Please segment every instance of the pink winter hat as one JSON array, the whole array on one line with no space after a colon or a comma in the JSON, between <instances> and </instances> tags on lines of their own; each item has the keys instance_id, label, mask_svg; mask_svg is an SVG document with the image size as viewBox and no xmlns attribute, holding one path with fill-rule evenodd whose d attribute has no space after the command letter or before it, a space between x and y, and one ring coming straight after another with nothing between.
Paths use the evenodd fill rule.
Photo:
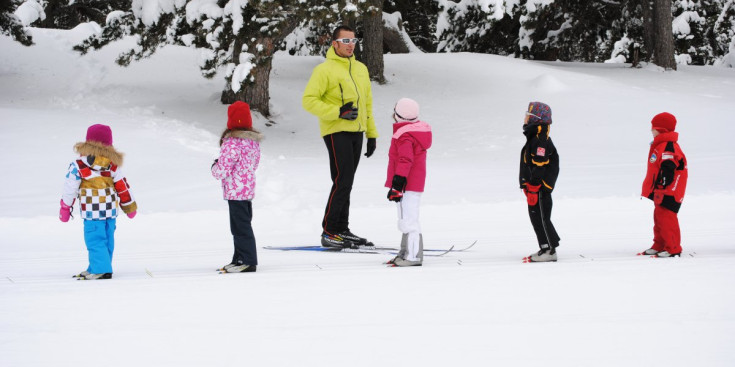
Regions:
<instances>
[{"instance_id":1,"label":"pink winter hat","mask_svg":"<svg viewBox=\"0 0 735 367\"><path fill-rule=\"evenodd\" d=\"M418 119L419 115L419 106L417 102L412 99L408 98L401 98L396 104L394 108L394 115L398 121L414 121Z\"/></svg>"},{"instance_id":2,"label":"pink winter hat","mask_svg":"<svg viewBox=\"0 0 735 367\"><path fill-rule=\"evenodd\" d=\"M652 126L652 129L655 129L660 132L671 132L675 131L676 124L677 122L675 116L667 112L663 112L658 114L654 116L651 122Z\"/></svg>"},{"instance_id":3,"label":"pink winter hat","mask_svg":"<svg viewBox=\"0 0 735 367\"><path fill-rule=\"evenodd\" d=\"M96 124L89 127L87 131L86 137L86 141L88 142L92 141L100 143L107 146L111 146L113 143L112 132L110 126L100 124Z\"/></svg>"}]
</instances>

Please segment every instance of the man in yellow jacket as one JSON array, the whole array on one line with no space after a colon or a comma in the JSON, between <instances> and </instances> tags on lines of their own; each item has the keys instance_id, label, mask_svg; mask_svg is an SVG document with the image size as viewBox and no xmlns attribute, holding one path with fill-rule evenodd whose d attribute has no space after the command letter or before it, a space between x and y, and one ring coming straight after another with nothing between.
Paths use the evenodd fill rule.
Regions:
<instances>
[{"instance_id":1,"label":"man in yellow jacket","mask_svg":"<svg viewBox=\"0 0 735 367\"><path fill-rule=\"evenodd\" d=\"M341 248L348 247L373 246L367 239L354 235L349 228L349 217L350 195L363 144L363 132L367 137L367 148L366 157L370 157L374 152L378 135L373 118L371 86L367 66L356 60L353 54L357 41L354 30L346 26L340 26L332 33L332 44L323 63L315 67L302 97L303 108L318 117L320 124L320 131L329 153L331 177L333 182L322 223L323 232L321 238L321 246Z\"/></svg>"}]
</instances>

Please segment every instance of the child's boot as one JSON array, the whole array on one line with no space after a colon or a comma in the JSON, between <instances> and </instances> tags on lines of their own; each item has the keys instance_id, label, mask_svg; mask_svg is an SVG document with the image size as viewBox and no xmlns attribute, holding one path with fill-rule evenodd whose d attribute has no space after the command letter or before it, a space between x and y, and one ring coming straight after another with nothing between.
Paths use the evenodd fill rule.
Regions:
<instances>
[{"instance_id":1,"label":"child's boot","mask_svg":"<svg viewBox=\"0 0 735 367\"><path fill-rule=\"evenodd\" d=\"M557 262L557 256L555 248L548 245L542 245L542 248L538 252L531 255L528 258L530 262Z\"/></svg>"},{"instance_id":2,"label":"child's boot","mask_svg":"<svg viewBox=\"0 0 735 367\"><path fill-rule=\"evenodd\" d=\"M397 258L402 258L406 255L407 251L407 243L408 235L407 233L403 233L399 251L397 255L392 259L387 262L385 263L392 266Z\"/></svg>"},{"instance_id":3,"label":"child's boot","mask_svg":"<svg viewBox=\"0 0 735 367\"><path fill-rule=\"evenodd\" d=\"M256 272L257 265L247 265L243 264L241 265L235 265L226 269L225 272L230 273L237 273Z\"/></svg>"},{"instance_id":4,"label":"child's boot","mask_svg":"<svg viewBox=\"0 0 735 367\"><path fill-rule=\"evenodd\" d=\"M97 274L91 273L87 273L84 277L79 279L91 280L104 279L111 279L112 277L112 273L101 273Z\"/></svg>"}]
</instances>

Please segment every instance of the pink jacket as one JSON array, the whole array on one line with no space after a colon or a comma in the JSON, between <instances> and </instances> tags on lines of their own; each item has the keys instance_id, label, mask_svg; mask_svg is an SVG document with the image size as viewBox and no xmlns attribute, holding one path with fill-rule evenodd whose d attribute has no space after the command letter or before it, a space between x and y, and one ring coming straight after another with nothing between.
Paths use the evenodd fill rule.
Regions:
<instances>
[{"instance_id":1,"label":"pink jacket","mask_svg":"<svg viewBox=\"0 0 735 367\"><path fill-rule=\"evenodd\" d=\"M398 122L393 124L394 133L391 142L389 153L389 162L387 172L387 176L385 187L391 187L393 176L398 175L406 177L407 181L406 191L423 192L424 190L426 175L426 151L431 147L432 141L432 134L430 125L421 121L414 122Z\"/></svg>"},{"instance_id":2,"label":"pink jacket","mask_svg":"<svg viewBox=\"0 0 735 367\"><path fill-rule=\"evenodd\" d=\"M213 165L211 171L214 178L222 180L223 194L225 200L236 200L241 201L253 199L255 191L255 171L259 165L260 155L260 150L259 143L262 138L262 134L252 131L246 131L234 130L227 133L224 137L218 161Z\"/></svg>"}]
</instances>

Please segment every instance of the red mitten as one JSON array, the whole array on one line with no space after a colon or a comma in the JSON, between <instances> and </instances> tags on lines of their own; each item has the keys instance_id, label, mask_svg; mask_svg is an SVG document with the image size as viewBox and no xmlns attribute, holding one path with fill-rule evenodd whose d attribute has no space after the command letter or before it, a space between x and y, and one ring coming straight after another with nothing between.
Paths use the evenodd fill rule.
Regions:
<instances>
[{"instance_id":1,"label":"red mitten","mask_svg":"<svg viewBox=\"0 0 735 367\"><path fill-rule=\"evenodd\" d=\"M538 201L538 193L540 189L541 185L534 185L536 186L529 184L526 185L527 191L526 189L527 202L529 206L533 206L537 205Z\"/></svg>"},{"instance_id":2,"label":"red mitten","mask_svg":"<svg viewBox=\"0 0 735 367\"><path fill-rule=\"evenodd\" d=\"M131 219L132 219L136 216L137 212L138 211L132 211L134 212L127 213L127 216Z\"/></svg>"}]
</instances>

